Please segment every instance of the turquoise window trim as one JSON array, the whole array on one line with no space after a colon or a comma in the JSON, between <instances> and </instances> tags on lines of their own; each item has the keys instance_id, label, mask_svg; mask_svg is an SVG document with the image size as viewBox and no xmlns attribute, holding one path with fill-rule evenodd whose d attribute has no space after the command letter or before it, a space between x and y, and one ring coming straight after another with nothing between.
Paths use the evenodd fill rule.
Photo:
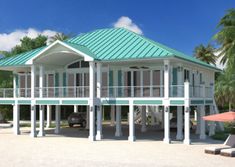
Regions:
<instances>
[{"instance_id":1,"label":"turquoise window trim","mask_svg":"<svg viewBox=\"0 0 235 167\"><path fill-rule=\"evenodd\" d=\"M156 105L162 105L163 104L162 100L146 100L142 99L144 100L135 100L134 99L133 104L140 105L145 105L149 104Z\"/></svg>"},{"instance_id":2,"label":"turquoise window trim","mask_svg":"<svg viewBox=\"0 0 235 167\"><path fill-rule=\"evenodd\" d=\"M62 100L62 104L67 105L76 105L74 104L79 105L87 105L88 104L88 100Z\"/></svg>"},{"instance_id":3,"label":"turquoise window trim","mask_svg":"<svg viewBox=\"0 0 235 167\"><path fill-rule=\"evenodd\" d=\"M51 104L52 105L60 104L59 100L36 100L36 104L41 105L39 104L43 105L47 105Z\"/></svg>"},{"instance_id":4,"label":"turquoise window trim","mask_svg":"<svg viewBox=\"0 0 235 167\"><path fill-rule=\"evenodd\" d=\"M129 104L129 100L102 100L102 105L115 105L113 104L118 105L128 105Z\"/></svg>"}]
</instances>

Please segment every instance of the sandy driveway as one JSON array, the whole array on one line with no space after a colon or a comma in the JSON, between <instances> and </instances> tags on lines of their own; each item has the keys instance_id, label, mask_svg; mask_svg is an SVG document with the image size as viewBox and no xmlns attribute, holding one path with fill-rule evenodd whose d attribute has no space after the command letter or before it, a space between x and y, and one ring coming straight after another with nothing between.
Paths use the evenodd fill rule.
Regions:
<instances>
[{"instance_id":1,"label":"sandy driveway","mask_svg":"<svg viewBox=\"0 0 235 167\"><path fill-rule=\"evenodd\" d=\"M173 144L165 144L160 140L150 140L140 139L133 143L126 141L126 137L120 138L124 140L105 139L102 141L90 142L87 138L87 131L80 131L75 128L71 130L63 129L63 135L56 136L52 133L47 135L46 137L34 138L29 137L27 128L24 128L22 134L18 136L13 135L11 129L0 129L0 167L22 166L26 167L41 166L68 166L97 166L95 167L104 166L138 166L143 167L152 166L175 166L180 167L184 166L189 167L193 166L198 167L221 167L219 166L228 167L233 167L235 164L235 158L222 157L218 155L208 155L203 153L203 149L208 145L198 142L194 142L193 145L188 146L178 142L174 142ZM67 135L73 133L79 133L79 136L70 135ZM106 135L109 136L108 132Z\"/></svg>"}]
</instances>

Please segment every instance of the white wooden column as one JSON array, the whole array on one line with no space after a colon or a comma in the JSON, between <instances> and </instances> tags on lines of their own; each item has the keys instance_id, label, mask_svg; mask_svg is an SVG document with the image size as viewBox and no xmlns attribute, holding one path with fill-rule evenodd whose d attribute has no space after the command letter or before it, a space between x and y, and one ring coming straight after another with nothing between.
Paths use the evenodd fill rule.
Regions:
<instances>
[{"instance_id":1,"label":"white wooden column","mask_svg":"<svg viewBox=\"0 0 235 167\"><path fill-rule=\"evenodd\" d=\"M209 136L213 136L215 133L215 122L211 121L210 120L209 132ZM213 105L211 105L209 106L210 110L210 115L211 115L215 114Z\"/></svg>"},{"instance_id":2,"label":"white wooden column","mask_svg":"<svg viewBox=\"0 0 235 167\"><path fill-rule=\"evenodd\" d=\"M87 129L88 131L89 127L89 106L87 106L86 109L86 125L85 129Z\"/></svg>"},{"instance_id":3,"label":"white wooden column","mask_svg":"<svg viewBox=\"0 0 235 167\"><path fill-rule=\"evenodd\" d=\"M164 140L163 138L164 143L168 143L168 145L171 141L170 136L170 107L165 105L164 108Z\"/></svg>"},{"instance_id":4,"label":"white wooden column","mask_svg":"<svg viewBox=\"0 0 235 167\"><path fill-rule=\"evenodd\" d=\"M36 130L36 106L35 105L31 105L31 131L30 136L33 137L37 137Z\"/></svg>"},{"instance_id":5,"label":"white wooden column","mask_svg":"<svg viewBox=\"0 0 235 167\"><path fill-rule=\"evenodd\" d=\"M183 138L183 107L181 106L177 106L177 132L176 139L178 140L182 140Z\"/></svg>"},{"instance_id":6,"label":"white wooden column","mask_svg":"<svg viewBox=\"0 0 235 167\"><path fill-rule=\"evenodd\" d=\"M213 136L215 133L215 125L216 125L214 121L211 121L210 123L209 132L209 136ZM213 104L214 105L211 105L209 106L210 110L210 115L216 114L215 113L215 105L217 104L214 104L215 103L213 99ZM212 95L214 98L214 83L211 83L210 85L211 87Z\"/></svg>"},{"instance_id":7,"label":"white wooden column","mask_svg":"<svg viewBox=\"0 0 235 167\"><path fill-rule=\"evenodd\" d=\"M95 95L95 63L91 61L90 63L89 61L89 139L90 141L94 141L95 139L95 105L94 101Z\"/></svg>"},{"instance_id":8,"label":"white wooden column","mask_svg":"<svg viewBox=\"0 0 235 167\"><path fill-rule=\"evenodd\" d=\"M167 100L169 99L169 80L170 74L169 76L170 70L170 65L169 60L164 60L164 99Z\"/></svg>"},{"instance_id":9,"label":"white wooden column","mask_svg":"<svg viewBox=\"0 0 235 167\"><path fill-rule=\"evenodd\" d=\"M96 140L101 140L103 136L102 133L102 108L100 98L101 98L101 94L102 78L102 67L101 63L97 63L97 81L96 85L97 91L96 90L97 94L97 111L96 109L97 113L97 125Z\"/></svg>"},{"instance_id":10,"label":"white wooden column","mask_svg":"<svg viewBox=\"0 0 235 167\"><path fill-rule=\"evenodd\" d=\"M190 135L190 112L189 97L189 83L187 80L184 84L184 98L185 98L184 102L185 100L184 104L185 102L184 111L185 111L184 114L184 144L189 144L187 145L191 144Z\"/></svg>"},{"instance_id":11,"label":"white wooden column","mask_svg":"<svg viewBox=\"0 0 235 167\"><path fill-rule=\"evenodd\" d=\"M20 135L20 120L19 122L20 118L20 106L16 104L14 104L13 107L13 131L15 135Z\"/></svg>"},{"instance_id":12,"label":"white wooden column","mask_svg":"<svg viewBox=\"0 0 235 167\"><path fill-rule=\"evenodd\" d=\"M97 127L96 136L96 140L101 140L103 138L102 131L102 110L101 105L98 105L97 108L96 113L97 111Z\"/></svg>"},{"instance_id":13,"label":"white wooden column","mask_svg":"<svg viewBox=\"0 0 235 167\"><path fill-rule=\"evenodd\" d=\"M44 74L44 68L41 64L39 67L39 97L42 98L43 98L43 90L44 76L43 78Z\"/></svg>"},{"instance_id":14,"label":"white wooden column","mask_svg":"<svg viewBox=\"0 0 235 167\"><path fill-rule=\"evenodd\" d=\"M114 126L115 124L115 105L111 105L110 109L111 108L110 116L111 118L110 126Z\"/></svg>"},{"instance_id":15,"label":"white wooden column","mask_svg":"<svg viewBox=\"0 0 235 167\"><path fill-rule=\"evenodd\" d=\"M18 104L14 104L13 107L13 132L15 135L19 135L20 133L20 124L19 119L20 121L20 106ZM14 89L13 93L13 97L16 98L17 98L17 82L16 75L18 74L14 73L13 74L13 89Z\"/></svg>"},{"instance_id":16,"label":"white wooden column","mask_svg":"<svg viewBox=\"0 0 235 167\"><path fill-rule=\"evenodd\" d=\"M45 106L41 105L39 107L39 122L40 120L39 127L39 131L38 136L45 136L44 129L44 114L45 112L44 107ZM43 78L44 74L44 68L43 66L39 66L39 97L42 98L43 98L43 90L44 76Z\"/></svg>"},{"instance_id":17,"label":"white wooden column","mask_svg":"<svg viewBox=\"0 0 235 167\"><path fill-rule=\"evenodd\" d=\"M197 115L196 113L197 117L197 122L195 134L200 134L200 106L197 106L196 109Z\"/></svg>"},{"instance_id":18,"label":"white wooden column","mask_svg":"<svg viewBox=\"0 0 235 167\"><path fill-rule=\"evenodd\" d=\"M55 130L55 134L59 134L60 132L60 128L61 114L61 106L57 105L55 107L55 123L56 125Z\"/></svg>"},{"instance_id":19,"label":"white wooden column","mask_svg":"<svg viewBox=\"0 0 235 167\"><path fill-rule=\"evenodd\" d=\"M202 139L206 139L206 135L205 133L206 127L205 120L203 120L203 116L205 116L205 105L201 105L200 108L200 137L198 138ZM205 98L205 84L202 84L202 98L206 99Z\"/></svg>"},{"instance_id":20,"label":"white wooden column","mask_svg":"<svg viewBox=\"0 0 235 167\"><path fill-rule=\"evenodd\" d=\"M44 118L45 110L45 106L41 105L39 107L40 123L40 124L38 136L43 137L41 136L45 136L44 125L44 120L45 116Z\"/></svg>"},{"instance_id":21,"label":"white wooden column","mask_svg":"<svg viewBox=\"0 0 235 167\"><path fill-rule=\"evenodd\" d=\"M52 110L52 106L51 105L47 105L47 123L46 127L49 128L50 128L51 124L52 111L50 110Z\"/></svg>"},{"instance_id":22,"label":"white wooden column","mask_svg":"<svg viewBox=\"0 0 235 167\"><path fill-rule=\"evenodd\" d=\"M74 113L78 113L78 106L76 105L74 105Z\"/></svg>"},{"instance_id":23,"label":"white wooden column","mask_svg":"<svg viewBox=\"0 0 235 167\"><path fill-rule=\"evenodd\" d=\"M141 132L146 132L146 128L147 130L146 125L146 107L141 106Z\"/></svg>"},{"instance_id":24,"label":"white wooden column","mask_svg":"<svg viewBox=\"0 0 235 167\"><path fill-rule=\"evenodd\" d=\"M116 129L115 136L118 137L122 136L121 123L121 106L116 106Z\"/></svg>"},{"instance_id":25,"label":"white wooden column","mask_svg":"<svg viewBox=\"0 0 235 167\"><path fill-rule=\"evenodd\" d=\"M169 60L164 60L164 98L165 102L164 107L164 140L163 138L164 143L169 143L171 142L170 135L170 115L169 98L169 86L170 70L170 65Z\"/></svg>"},{"instance_id":26,"label":"white wooden column","mask_svg":"<svg viewBox=\"0 0 235 167\"><path fill-rule=\"evenodd\" d=\"M36 79L35 75L36 69L35 65L32 65L31 68L31 100L32 98L31 103L31 131L30 136L33 137L37 137L36 130L36 109L34 97L35 97L35 77Z\"/></svg>"},{"instance_id":27,"label":"white wooden column","mask_svg":"<svg viewBox=\"0 0 235 167\"><path fill-rule=\"evenodd\" d=\"M134 116L134 108L133 101L130 101L129 108L129 135L128 140L131 141L135 141L135 131Z\"/></svg>"},{"instance_id":28,"label":"white wooden column","mask_svg":"<svg viewBox=\"0 0 235 167\"><path fill-rule=\"evenodd\" d=\"M201 105L200 108L200 137L198 138L202 139L206 139L205 128L205 120L203 120L203 116L205 116L205 105Z\"/></svg>"},{"instance_id":29,"label":"white wooden column","mask_svg":"<svg viewBox=\"0 0 235 167\"><path fill-rule=\"evenodd\" d=\"M19 75L17 73L13 73L13 89L14 89L13 93L13 97L16 98L17 98L18 93L17 95L18 90L17 85L17 81L16 77L20 78L18 77L20 76L16 76ZM19 79L18 78L18 80L19 80Z\"/></svg>"}]
</instances>

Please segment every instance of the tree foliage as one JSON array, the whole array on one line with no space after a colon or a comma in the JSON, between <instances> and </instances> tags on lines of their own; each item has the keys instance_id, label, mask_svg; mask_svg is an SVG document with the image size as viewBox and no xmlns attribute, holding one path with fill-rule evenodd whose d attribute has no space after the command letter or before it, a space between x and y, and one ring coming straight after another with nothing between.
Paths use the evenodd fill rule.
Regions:
<instances>
[{"instance_id":1,"label":"tree foliage","mask_svg":"<svg viewBox=\"0 0 235 167\"><path fill-rule=\"evenodd\" d=\"M62 33L56 33L56 35L52 37L51 36L50 43L52 43L57 40L63 41L71 37L71 35L69 35Z\"/></svg>"},{"instance_id":2,"label":"tree foliage","mask_svg":"<svg viewBox=\"0 0 235 167\"><path fill-rule=\"evenodd\" d=\"M213 46L209 44L206 46L205 46L201 44L195 48L194 53L194 57L195 57L200 60L206 62L208 64L213 64L215 65L217 57L216 57L214 53L215 53L215 50Z\"/></svg>"},{"instance_id":3,"label":"tree foliage","mask_svg":"<svg viewBox=\"0 0 235 167\"><path fill-rule=\"evenodd\" d=\"M25 37L20 40L21 43L13 48L9 52L5 51L0 51L0 54L4 55L5 57L9 57L14 56L18 54L32 50L46 45L47 43L47 37L45 36L39 35L38 37L34 38ZM12 88L13 86L13 79L12 72L4 71L0 71L0 88ZM12 111L12 106L0 106L0 115L2 115L3 119L11 119L12 117L12 113L9 111Z\"/></svg>"},{"instance_id":4,"label":"tree foliage","mask_svg":"<svg viewBox=\"0 0 235 167\"><path fill-rule=\"evenodd\" d=\"M30 50L38 48L46 45L47 43L47 39L49 39L45 36L39 35L38 37L34 38L24 37L20 40L20 44L15 46L15 47L10 50L12 51L6 52L7 51L3 51L0 53L7 57L13 56L24 52L30 51Z\"/></svg>"},{"instance_id":5,"label":"tree foliage","mask_svg":"<svg viewBox=\"0 0 235 167\"><path fill-rule=\"evenodd\" d=\"M220 21L218 25L218 27L220 30L214 37L220 46L219 50L220 52L219 56L222 57L221 62L222 63L224 64L227 63L227 67L233 69L234 69L235 63L235 8L228 10L226 14Z\"/></svg>"},{"instance_id":6,"label":"tree foliage","mask_svg":"<svg viewBox=\"0 0 235 167\"><path fill-rule=\"evenodd\" d=\"M229 104L229 110L232 110L232 107L235 107L235 8L231 9L230 9L220 21L218 25L219 31L214 37L220 46L219 50L220 52L219 56L222 57L221 62L223 64L227 64L224 72L217 80L215 86L215 96L218 104L224 105L225 103Z\"/></svg>"}]
</instances>

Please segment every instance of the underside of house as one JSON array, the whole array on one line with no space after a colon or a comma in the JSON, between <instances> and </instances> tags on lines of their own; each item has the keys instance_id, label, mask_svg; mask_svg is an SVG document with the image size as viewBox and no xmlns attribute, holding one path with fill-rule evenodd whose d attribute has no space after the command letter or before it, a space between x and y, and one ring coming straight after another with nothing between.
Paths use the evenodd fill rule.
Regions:
<instances>
[{"instance_id":1,"label":"underside of house","mask_svg":"<svg viewBox=\"0 0 235 167\"><path fill-rule=\"evenodd\" d=\"M197 117L197 124L196 133L199 134L200 139L206 139L206 123L202 118L205 114L205 109L207 105L209 109L209 114L213 114L217 112L217 108L214 100L214 75L218 70L217 68L146 38L123 28L114 28L110 29L102 29L82 34L65 41L57 41L47 46L40 48L8 58L0 59L0 70L9 71L13 71L13 88L2 88L0 91L0 105L13 105L14 134L20 134L20 128L19 124L20 116L20 105L27 105L31 106L29 111L31 115L31 137L45 136L44 126L45 110L47 113L47 121L50 121L51 106L55 106L55 120L56 124L55 133L60 133L60 120L61 106L74 106L74 112L77 112L78 106L86 106L87 123L89 131L89 139L93 141L105 138L102 134L102 113L104 106L110 106L110 112L115 122L116 129L115 136L122 136L122 120L121 116L123 106L129 107L128 114L128 123L129 131L128 140L135 141L135 124L140 124L142 133L146 131L147 116L150 116L152 120L158 120L164 130L164 142L170 143L170 121L175 114L177 121L177 140L183 140L185 144L190 144L190 120L192 115L190 111L193 106ZM40 123L39 134L36 130L36 112L39 112L39 119ZM210 135L214 134L215 126L211 123L209 130ZM171 112L171 106L175 106L176 110ZM35 110L38 105L39 111Z\"/></svg>"}]
</instances>

